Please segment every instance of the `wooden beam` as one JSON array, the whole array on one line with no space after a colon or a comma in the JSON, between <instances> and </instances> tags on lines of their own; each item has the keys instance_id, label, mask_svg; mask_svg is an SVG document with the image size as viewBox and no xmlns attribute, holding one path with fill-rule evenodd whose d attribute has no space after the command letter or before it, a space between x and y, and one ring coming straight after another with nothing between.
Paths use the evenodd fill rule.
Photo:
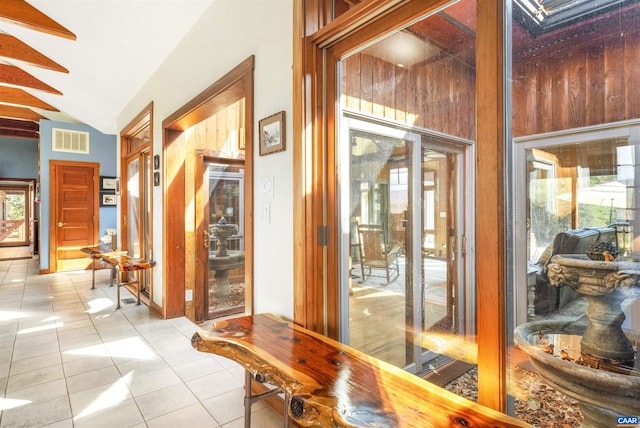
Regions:
<instances>
[{"instance_id":1,"label":"wooden beam","mask_svg":"<svg viewBox=\"0 0 640 428\"><path fill-rule=\"evenodd\" d=\"M34 107L52 111L59 112L59 110L45 102L21 89L12 87L0 86L0 104L7 104L30 107Z\"/></svg>"},{"instance_id":2,"label":"wooden beam","mask_svg":"<svg viewBox=\"0 0 640 428\"><path fill-rule=\"evenodd\" d=\"M57 22L28 3L24 0L2 0L2 5L0 8L0 19L18 25L37 31L72 40L76 40L76 35Z\"/></svg>"},{"instance_id":3,"label":"wooden beam","mask_svg":"<svg viewBox=\"0 0 640 428\"><path fill-rule=\"evenodd\" d=\"M38 132L39 130L39 123L27 120L19 120L4 118L0 118L0 128L4 129L15 130L27 131Z\"/></svg>"},{"instance_id":4,"label":"wooden beam","mask_svg":"<svg viewBox=\"0 0 640 428\"><path fill-rule=\"evenodd\" d=\"M8 137L26 139L39 139L39 132L28 131L24 131L8 129L0 128L0 137Z\"/></svg>"},{"instance_id":5,"label":"wooden beam","mask_svg":"<svg viewBox=\"0 0 640 428\"><path fill-rule=\"evenodd\" d=\"M11 118L17 118L30 120L34 121L38 121L41 119L46 119L45 117L40 115L32 110L27 108L21 107L12 106L0 104L0 117Z\"/></svg>"},{"instance_id":6,"label":"wooden beam","mask_svg":"<svg viewBox=\"0 0 640 428\"><path fill-rule=\"evenodd\" d=\"M503 0L478 0L477 5L477 43L476 100L477 108L476 119L477 127L476 152L476 265L478 368L478 403L502 412L506 412L506 398L507 394L506 371L507 355L505 262L508 258L505 248L505 171L504 128L505 124L504 105L504 5Z\"/></svg>"},{"instance_id":7,"label":"wooden beam","mask_svg":"<svg viewBox=\"0 0 640 428\"><path fill-rule=\"evenodd\" d=\"M69 72L67 69L31 47L17 38L8 34L4 34L0 33L0 57L15 59L29 64L35 66L65 73Z\"/></svg>"},{"instance_id":8,"label":"wooden beam","mask_svg":"<svg viewBox=\"0 0 640 428\"><path fill-rule=\"evenodd\" d=\"M46 92L61 95L63 93L50 86L28 73L18 67L5 64L0 64L0 84L9 84L7 85L36 89Z\"/></svg>"}]
</instances>

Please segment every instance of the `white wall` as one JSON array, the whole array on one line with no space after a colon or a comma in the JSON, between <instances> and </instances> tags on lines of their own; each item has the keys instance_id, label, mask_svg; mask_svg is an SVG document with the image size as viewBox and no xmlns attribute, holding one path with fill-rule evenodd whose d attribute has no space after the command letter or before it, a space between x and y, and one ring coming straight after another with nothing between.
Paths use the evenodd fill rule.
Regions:
<instances>
[{"instance_id":1,"label":"white wall","mask_svg":"<svg viewBox=\"0 0 640 428\"><path fill-rule=\"evenodd\" d=\"M293 249L292 136L292 16L293 0L216 0L173 52L118 116L118 129L123 129L149 102L154 101L154 153L162 153L162 121L251 55L255 55L254 137L254 202L255 210L254 261L254 313L270 312L293 318ZM285 152L260 157L258 153L258 120L282 110L286 112L287 147ZM154 258L162 263L162 187L154 187ZM154 270L154 300L156 304L162 304L162 265ZM273 196L266 198L259 192L260 182L266 178L273 178ZM258 209L268 202L270 210L270 222L259 221Z\"/></svg>"}]
</instances>

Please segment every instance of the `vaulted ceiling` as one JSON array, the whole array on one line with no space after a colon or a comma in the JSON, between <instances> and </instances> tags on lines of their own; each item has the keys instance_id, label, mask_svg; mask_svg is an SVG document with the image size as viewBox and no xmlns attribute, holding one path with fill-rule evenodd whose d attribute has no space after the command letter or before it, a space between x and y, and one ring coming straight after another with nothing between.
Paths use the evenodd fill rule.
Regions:
<instances>
[{"instance_id":1,"label":"vaulted ceiling","mask_svg":"<svg viewBox=\"0 0 640 428\"><path fill-rule=\"evenodd\" d=\"M108 134L117 134L117 117L134 95L162 63L214 0L87 0L79 1L57 0L0 0L0 136L23 138L39 138L39 119L47 119L86 124Z\"/></svg>"}]
</instances>

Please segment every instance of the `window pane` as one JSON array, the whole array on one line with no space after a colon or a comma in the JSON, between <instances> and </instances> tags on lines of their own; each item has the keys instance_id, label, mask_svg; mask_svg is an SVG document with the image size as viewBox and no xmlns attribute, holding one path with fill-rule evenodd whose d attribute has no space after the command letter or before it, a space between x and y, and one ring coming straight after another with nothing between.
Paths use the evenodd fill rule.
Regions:
<instances>
[{"instance_id":1,"label":"window pane","mask_svg":"<svg viewBox=\"0 0 640 428\"><path fill-rule=\"evenodd\" d=\"M341 306L343 315L341 338L353 347L404 369L460 393L452 381L463 374L460 381L472 395L476 388L475 309L472 304L474 292L472 269L462 250L471 204L464 186L464 169L475 135L475 38L472 31L465 31L466 17L475 15L475 3L465 0L422 19L342 59L340 66L340 140L338 144L341 191Z\"/></svg>"},{"instance_id":2,"label":"window pane","mask_svg":"<svg viewBox=\"0 0 640 428\"><path fill-rule=\"evenodd\" d=\"M637 167L640 139L640 74L640 5L636 2L587 1L545 2L514 0L512 30L512 130L515 142L516 164L516 225L515 342L525 353L514 351L511 360L521 363L512 367L511 395L515 397L516 416L535 425L544 426L561 422L567 425L616 426L615 416L640 413L640 385L633 346L638 340L632 331L624 334L621 327L640 331L640 308L629 290L638 288L635 271L640 271L640 226L637 214L637 200L640 171ZM620 387L613 390L603 387L601 379L607 379ZM559 364L554 375L547 368L552 364ZM625 282L611 280L620 275L626 276ZM531 358L535 365L523 364L525 358ZM552 401L563 405L547 406Z\"/></svg>"}]
</instances>

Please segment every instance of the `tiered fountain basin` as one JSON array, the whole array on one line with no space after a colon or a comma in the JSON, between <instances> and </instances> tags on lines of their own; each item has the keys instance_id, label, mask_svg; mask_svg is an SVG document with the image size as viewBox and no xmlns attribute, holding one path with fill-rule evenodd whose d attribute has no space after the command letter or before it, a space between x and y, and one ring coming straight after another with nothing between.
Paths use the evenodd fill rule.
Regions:
<instances>
[{"instance_id":1,"label":"tiered fountain basin","mask_svg":"<svg viewBox=\"0 0 640 428\"><path fill-rule=\"evenodd\" d=\"M217 246L216 251L210 253L209 258L209 269L215 271L214 277L216 282L213 291L213 295L217 298L227 298L231 293L231 288L229 280L229 270L235 269L243 266L245 261L245 255L244 251L236 251L228 250L228 238L238 233L238 227L233 224L227 224L223 216L218 223L210 225L211 234L217 241Z\"/></svg>"},{"instance_id":2,"label":"tiered fountain basin","mask_svg":"<svg viewBox=\"0 0 640 428\"><path fill-rule=\"evenodd\" d=\"M618 416L640 416L640 366L637 347L640 342L640 333L621 329L625 316L621 306L624 301L640 295L640 264L633 262L606 262L589 260L586 256L574 255L556 255L550 261L548 274L551 284L557 287L568 286L587 298L588 304L585 316L575 321L537 321L524 324L516 328L514 338L516 345L527 354L533 366L551 386L578 401L584 417L583 427L614 427Z\"/></svg>"}]
</instances>

